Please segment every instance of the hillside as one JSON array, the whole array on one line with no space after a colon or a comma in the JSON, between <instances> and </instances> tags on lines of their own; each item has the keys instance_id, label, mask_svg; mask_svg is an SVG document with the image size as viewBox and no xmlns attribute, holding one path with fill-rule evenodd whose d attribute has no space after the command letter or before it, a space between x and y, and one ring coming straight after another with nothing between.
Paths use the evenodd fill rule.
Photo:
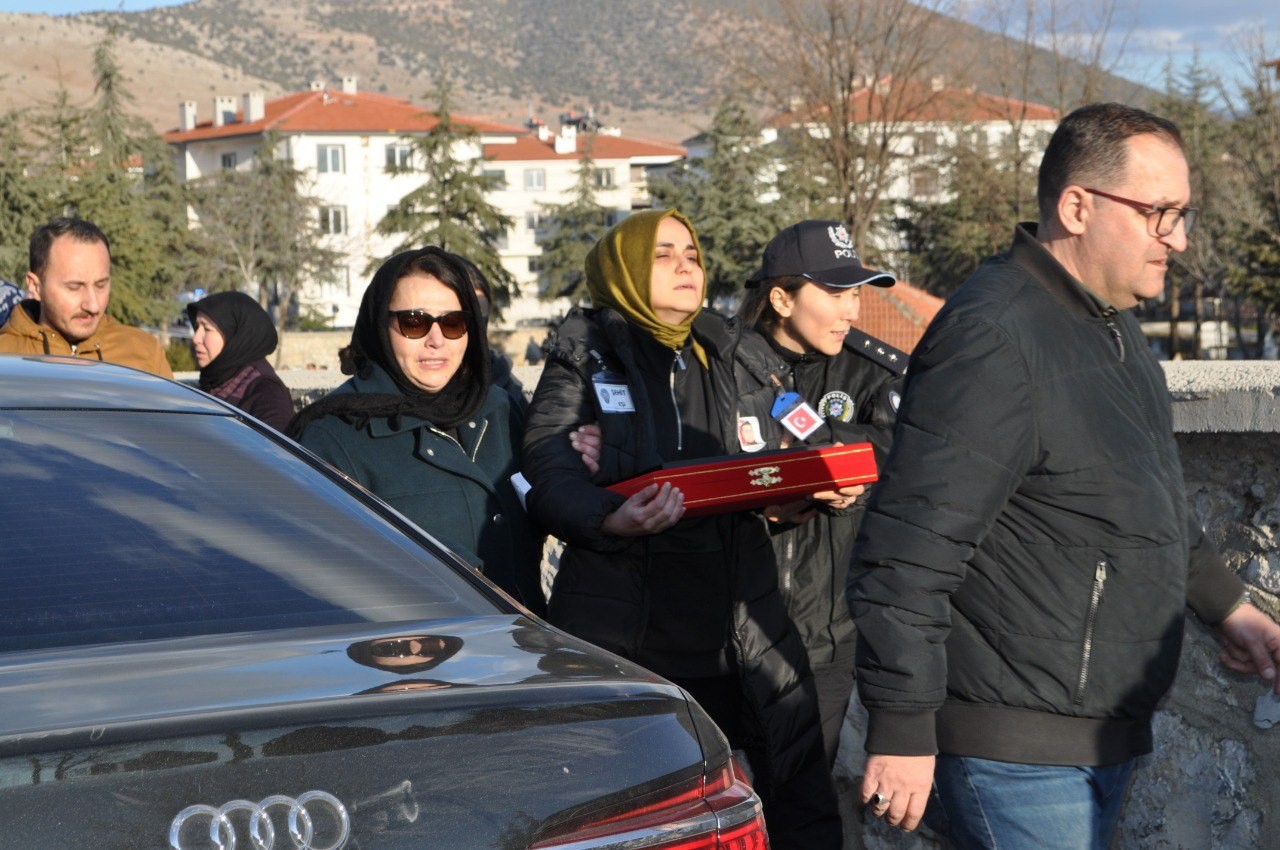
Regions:
<instances>
[{"instance_id":1,"label":"hillside","mask_svg":"<svg viewBox=\"0 0 1280 850\"><path fill-rule=\"evenodd\" d=\"M548 122L564 110L594 108L598 116L630 134L677 140L705 127L726 84L731 57L747 33L770 24L751 12L753 4L728 0L255 0L196 0L142 12L84 14L65 17L0 14L0 109L46 100L62 85L81 103L92 95L92 49L111 23L119 27L121 43L118 55L142 116L161 130L176 126L178 102L191 99L207 114L214 95L237 95L260 88L270 97L304 88L314 79L336 86L343 76L356 75L361 89L427 101L441 70L452 73L458 110L516 124L533 112ZM954 20L956 49L938 59L952 66L938 69L951 76L962 61L983 82L982 55L996 37ZM1136 87L1116 80L1114 97L1131 98Z\"/></svg>"}]
</instances>

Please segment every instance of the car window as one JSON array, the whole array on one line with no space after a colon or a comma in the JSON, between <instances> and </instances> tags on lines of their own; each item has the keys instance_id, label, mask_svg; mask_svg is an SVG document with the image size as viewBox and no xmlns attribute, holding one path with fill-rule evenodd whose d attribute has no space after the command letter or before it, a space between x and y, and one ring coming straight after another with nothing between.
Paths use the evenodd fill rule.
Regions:
<instances>
[{"instance_id":1,"label":"car window","mask_svg":"<svg viewBox=\"0 0 1280 850\"><path fill-rule=\"evenodd\" d=\"M283 446L233 417L153 412L0 410L0 650L70 645L251 630L474 615L495 610L483 594L387 520Z\"/></svg>"}]
</instances>

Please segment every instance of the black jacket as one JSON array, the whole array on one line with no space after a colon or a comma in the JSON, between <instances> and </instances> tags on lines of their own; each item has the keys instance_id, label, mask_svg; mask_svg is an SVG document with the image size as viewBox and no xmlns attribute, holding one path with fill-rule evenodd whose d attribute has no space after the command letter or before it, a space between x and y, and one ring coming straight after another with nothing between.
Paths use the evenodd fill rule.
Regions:
<instances>
[{"instance_id":1,"label":"black jacket","mask_svg":"<svg viewBox=\"0 0 1280 850\"><path fill-rule=\"evenodd\" d=\"M788 391L796 391L822 415L827 425L808 439L808 444L871 442L876 448L877 462L882 464L889 448L908 355L868 335L851 329L841 352L834 356L815 354L801 355L782 351L757 331L745 331L735 354L735 375L739 396L737 415L741 425L733 451L780 449L786 430L770 413L778 393L771 378L776 377ZM818 507L816 515L805 523L769 523L779 573L779 587L815 670L839 666L846 669L853 664L855 630L846 599L849 556L866 501L865 496L845 511L824 506Z\"/></svg>"},{"instance_id":2,"label":"black jacket","mask_svg":"<svg viewBox=\"0 0 1280 850\"><path fill-rule=\"evenodd\" d=\"M1241 585L1222 563L1188 511L1164 375L1132 314L1105 305L1074 280L1035 239L1033 225L1022 225L1009 252L987 261L947 302L914 352L892 452L872 498L857 541L851 603L858 629L859 692L870 713L867 750L887 754L948 754L1026 763L1084 765L1118 763L1151 750L1150 715L1175 677L1187 603L1208 623L1222 619L1241 596Z\"/></svg>"},{"instance_id":3,"label":"black jacket","mask_svg":"<svg viewBox=\"0 0 1280 850\"><path fill-rule=\"evenodd\" d=\"M524 471L532 486L527 503L534 520L567 544L552 593L548 619L566 630L667 676L703 676L732 672L740 678L762 760L752 762L762 783L786 782L806 761L822 758L815 698L803 647L777 591L775 568L767 534L759 517L741 513L681 522L661 535L623 539L602 532L603 519L625 500L603 487L660 466L665 459L659 447L671 439L670 428L660 434L654 419L671 416L672 400L650 393L659 380L705 380L711 395L702 396L709 406L704 412L679 410L686 439L724 453L725 433L733 421L732 339L722 318L705 312L695 321L693 333L708 354L711 372L707 375L687 348L680 356L689 368L666 375L642 374L642 355L624 317L606 309L572 312L561 326L533 398L526 427ZM584 423L599 422L604 437L599 472L592 478L566 437L569 431ZM627 386L634 412L603 411L597 391L601 383Z\"/></svg>"}]
</instances>

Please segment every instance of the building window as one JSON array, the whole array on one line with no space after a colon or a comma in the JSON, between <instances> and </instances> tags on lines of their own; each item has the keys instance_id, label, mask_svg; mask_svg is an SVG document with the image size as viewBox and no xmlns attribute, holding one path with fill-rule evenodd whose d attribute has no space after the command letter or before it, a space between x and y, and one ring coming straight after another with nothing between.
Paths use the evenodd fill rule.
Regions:
<instances>
[{"instance_id":1,"label":"building window","mask_svg":"<svg viewBox=\"0 0 1280 850\"><path fill-rule=\"evenodd\" d=\"M343 145L332 145L322 144L317 146L317 169L319 173L345 173L345 149Z\"/></svg>"},{"instance_id":2,"label":"building window","mask_svg":"<svg viewBox=\"0 0 1280 850\"><path fill-rule=\"evenodd\" d=\"M483 177L490 182L493 190L503 190L507 188L506 173L504 170L495 169L493 170L487 169L483 171Z\"/></svg>"},{"instance_id":3,"label":"building window","mask_svg":"<svg viewBox=\"0 0 1280 850\"><path fill-rule=\"evenodd\" d=\"M347 230L347 211L345 206L319 206L320 225L323 233L330 234L345 234Z\"/></svg>"},{"instance_id":4,"label":"building window","mask_svg":"<svg viewBox=\"0 0 1280 850\"><path fill-rule=\"evenodd\" d=\"M525 213L525 224L528 231L536 233L540 233L544 231L549 216L545 213L533 211Z\"/></svg>"},{"instance_id":5,"label":"building window","mask_svg":"<svg viewBox=\"0 0 1280 850\"><path fill-rule=\"evenodd\" d=\"M918 135L915 140L915 154L918 156L931 156L937 154L939 146L938 137L937 133L930 133L926 132Z\"/></svg>"},{"instance_id":6,"label":"building window","mask_svg":"<svg viewBox=\"0 0 1280 850\"><path fill-rule=\"evenodd\" d=\"M611 188L615 186L615 171L611 168L597 168L594 172L594 178L595 186L601 188Z\"/></svg>"},{"instance_id":7,"label":"building window","mask_svg":"<svg viewBox=\"0 0 1280 850\"><path fill-rule=\"evenodd\" d=\"M237 154L233 152L234 153L226 153L221 155L221 167L225 170L232 170L236 168L238 159Z\"/></svg>"},{"instance_id":8,"label":"building window","mask_svg":"<svg viewBox=\"0 0 1280 850\"><path fill-rule=\"evenodd\" d=\"M605 212L604 220L606 228L611 227L623 220L628 216L628 211L614 210L610 209Z\"/></svg>"},{"instance_id":9,"label":"building window","mask_svg":"<svg viewBox=\"0 0 1280 850\"><path fill-rule=\"evenodd\" d=\"M523 173L524 191L542 191L546 189L545 180L545 169L526 169Z\"/></svg>"},{"instance_id":10,"label":"building window","mask_svg":"<svg viewBox=\"0 0 1280 850\"><path fill-rule=\"evenodd\" d=\"M539 256L532 256L528 257L528 271L532 274L540 274L544 269L543 257Z\"/></svg>"},{"instance_id":11,"label":"building window","mask_svg":"<svg viewBox=\"0 0 1280 850\"><path fill-rule=\"evenodd\" d=\"M412 170L412 145L400 143L386 145L386 170L391 172Z\"/></svg>"},{"instance_id":12,"label":"building window","mask_svg":"<svg viewBox=\"0 0 1280 850\"><path fill-rule=\"evenodd\" d=\"M929 168L922 168L911 172L911 185L912 195L917 198L935 196L939 191L939 182L937 170Z\"/></svg>"}]
</instances>

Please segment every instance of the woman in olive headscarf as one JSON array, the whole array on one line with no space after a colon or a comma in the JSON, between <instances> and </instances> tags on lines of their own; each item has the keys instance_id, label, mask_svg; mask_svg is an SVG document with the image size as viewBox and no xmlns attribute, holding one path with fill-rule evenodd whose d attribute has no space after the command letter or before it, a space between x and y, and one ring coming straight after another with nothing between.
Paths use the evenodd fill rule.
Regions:
<instances>
[{"instance_id":1,"label":"woman in olive headscarf","mask_svg":"<svg viewBox=\"0 0 1280 850\"><path fill-rule=\"evenodd\" d=\"M193 330L193 345L200 376L201 389L237 407L280 431L286 428L293 414L291 394L265 358L277 348L278 336L270 317L254 298L242 292L219 292L188 305L187 310Z\"/></svg>"},{"instance_id":2,"label":"woman in olive headscarf","mask_svg":"<svg viewBox=\"0 0 1280 850\"><path fill-rule=\"evenodd\" d=\"M353 377L329 395L299 413L289 431L299 442L359 482L479 568L493 582L538 614L546 608L540 585L541 539L525 516L509 478L519 470L522 417L505 392L489 385L489 353L479 308L466 268L458 257L437 247L397 253L378 269L364 295L346 354Z\"/></svg>"},{"instance_id":3,"label":"woman in olive headscarf","mask_svg":"<svg viewBox=\"0 0 1280 850\"><path fill-rule=\"evenodd\" d=\"M566 544L551 596L548 619L568 631L652 669L690 691L736 746L748 752L775 848L840 848L841 834L834 793L822 754L815 695L803 648L778 593L772 552L761 517L746 512L686 520L681 492L668 486L649 487L626 499L604 488L670 462L723 455L736 425L731 364L734 339L722 318L701 311L706 285L702 255L691 224L676 211L637 212L609 230L591 250L585 264L593 310L573 310L560 327L529 410L525 442L525 474L533 488L526 498L531 516ZM591 422L600 426L600 451L592 472L574 447L578 428Z\"/></svg>"}]
</instances>

